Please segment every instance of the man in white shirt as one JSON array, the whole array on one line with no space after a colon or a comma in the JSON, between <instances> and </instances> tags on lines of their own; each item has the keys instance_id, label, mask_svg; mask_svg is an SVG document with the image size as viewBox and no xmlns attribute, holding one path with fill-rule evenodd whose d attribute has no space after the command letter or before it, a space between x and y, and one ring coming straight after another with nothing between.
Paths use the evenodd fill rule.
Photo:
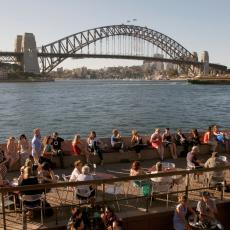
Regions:
<instances>
[{"instance_id":1,"label":"man in white shirt","mask_svg":"<svg viewBox=\"0 0 230 230\"><path fill-rule=\"evenodd\" d=\"M81 185L76 187L78 188L76 189L77 193L77 198L81 200L83 199L87 199L92 198L95 196L95 190L92 185ZM83 166L82 169L82 173L77 177L77 181L89 181L94 180L93 176L90 173L90 168L87 166Z\"/></svg>"}]
</instances>

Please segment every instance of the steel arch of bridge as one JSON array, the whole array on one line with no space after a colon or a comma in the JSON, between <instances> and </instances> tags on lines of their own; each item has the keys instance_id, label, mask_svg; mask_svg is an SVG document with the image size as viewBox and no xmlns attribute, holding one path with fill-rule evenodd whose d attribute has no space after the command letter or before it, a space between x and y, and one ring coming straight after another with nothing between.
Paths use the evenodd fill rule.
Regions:
<instances>
[{"instance_id":1,"label":"steel arch of bridge","mask_svg":"<svg viewBox=\"0 0 230 230\"><path fill-rule=\"evenodd\" d=\"M66 54L73 54L82 49L99 40L113 36L131 36L145 40L150 43L158 47L162 50L171 58L175 60L193 60L194 58L190 52L177 42L171 38L157 31L144 27L132 25L123 25L115 25L100 27L88 30L83 31L66 37L56 41L43 46L40 48L39 52L43 54L63 54L63 56L56 57L40 56L42 71L48 73L53 69L59 64L66 59Z\"/></svg>"}]
</instances>

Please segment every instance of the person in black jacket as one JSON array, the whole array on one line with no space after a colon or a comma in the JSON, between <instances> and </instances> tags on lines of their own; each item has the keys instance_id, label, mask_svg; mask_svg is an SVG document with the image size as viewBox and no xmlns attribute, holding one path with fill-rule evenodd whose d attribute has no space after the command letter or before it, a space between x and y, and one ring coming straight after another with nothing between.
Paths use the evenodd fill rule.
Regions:
<instances>
[{"instance_id":1,"label":"person in black jacket","mask_svg":"<svg viewBox=\"0 0 230 230\"><path fill-rule=\"evenodd\" d=\"M54 132L52 136L53 140L52 140L51 144L53 148L53 150L58 157L59 157L60 163L60 167L63 168L64 168L64 161L63 157L62 144L64 141L64 139L58 136L60 135L56 132Z\"/></svg>"},{"instance_id":2,"label":"person in black jacket","mask_svg":"<svg viewBox=\"0 0 230 230\"><path fill-rule=\"evenodd\" d=\"M183 148L184 149L180 152L180 156L182 157L186 157L186 156L188 152L189 143L186 137L183 133L181 129L177 129L177 132L175 136L175 144L178 146L182 146Z\"/></svg>"},{"instance_id":3,"label":"person in black jacket","mask_svg":"<svg viewBox=\"0 0 230 230\"><path fill-rule=\"evenodd\" d=\"M191 133L190 142L191 146L197 146L201 144L200 137L198 132L196 128L192 129Z\"/></svg>"}]
</instances>

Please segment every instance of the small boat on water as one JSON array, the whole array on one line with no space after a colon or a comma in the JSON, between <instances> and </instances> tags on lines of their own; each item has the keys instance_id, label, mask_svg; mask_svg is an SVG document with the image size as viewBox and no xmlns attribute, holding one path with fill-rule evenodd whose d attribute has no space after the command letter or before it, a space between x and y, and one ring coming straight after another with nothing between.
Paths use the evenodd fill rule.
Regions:
<instances>
[{"instance_id":1,"label":"small boat on water","mask_svg":"<svg viewBox=\"0 0 230 230\"><path fill-rule=\"evenodd\" d=\"M189 79L188 80L187 79L188 83L195 84L205 84L220 85L230 85L230 78L222 78L216 77L218 78L209 77L211 78L207 77L205 78L201 77L203 78L199 78Z\"/></svg>"}]
</instances>

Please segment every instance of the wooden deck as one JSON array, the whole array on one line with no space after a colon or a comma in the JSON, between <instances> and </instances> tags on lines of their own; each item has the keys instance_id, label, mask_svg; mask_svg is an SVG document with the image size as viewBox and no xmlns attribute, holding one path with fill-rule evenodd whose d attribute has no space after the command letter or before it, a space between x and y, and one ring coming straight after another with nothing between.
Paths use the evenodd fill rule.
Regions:
<instances>
[{"instance_id":1,"label":"wooden deck","mask_svg":"<svg viewBox=\"0 0 230 230\"><path fill-rule=\"evenodd\" d=\"M103 185L98 185L97 194L97 201L102 205L109 204L115 209L118 216L124 219L126 229L131 229L132 224L130 222L131 219L136 216L140 220L146 216L164 212L168 212L172 213L173 210L177 201L177 191L185 190L185 180L180 185L174 185L172 190L176 193L169 196L169 204L166 208L166 195L158 196L153 202L151 207L149 207L151 201L145 197L136 199L140 195L140 190L132 187L131 188L127 194L127 192L130 187L130 182L124 181L119 182L121 193L117 195L117 199L121 199L118 204L115 200L115 196L105 189L111 185L107 183L103 189ZM47 195L47 200L53 208L54 212L53 216L44 218L44 225L40 227L40 216L39 212L32 220L27 219L27 229L65 229L66 224L70 216L70 206L75 205L79 205L79 201L74 196L67 186L60 188L52 188L50 192ZM22 229L22 215L19 209L16 214L13 209L10 213L6 213L6 229ZM115 172L112 175L121 177L127 175L129 166L131 164L121 164L113 168L112 164L106 168L104 167L96 170L109 173ZM208 190L219 203L230 201L230 193L225 193L223 202L221 199L221 191L217 191L213 189ZM194 208L200 197L200 193L202 190L197 191L189 191L189 198ZM192 179L190 185L194 189L198 189L203 187L203 175L200 175L199 180ZM148 162L143 162L143 167L148 168L153 164ZM226 175L227 183L230 184L230 179L229 170L227 170ZM177 159L182 162L177 165L183 167L185 159ZM3 229L3 221L1 215L0 229ZM67 174L72 170L68 169L66 173ZM122 172L125 174L117 174ZM63 170L58 173L61 174ZM105 193L102 193L104 189Z\"/></svg>"}]
</instances>

